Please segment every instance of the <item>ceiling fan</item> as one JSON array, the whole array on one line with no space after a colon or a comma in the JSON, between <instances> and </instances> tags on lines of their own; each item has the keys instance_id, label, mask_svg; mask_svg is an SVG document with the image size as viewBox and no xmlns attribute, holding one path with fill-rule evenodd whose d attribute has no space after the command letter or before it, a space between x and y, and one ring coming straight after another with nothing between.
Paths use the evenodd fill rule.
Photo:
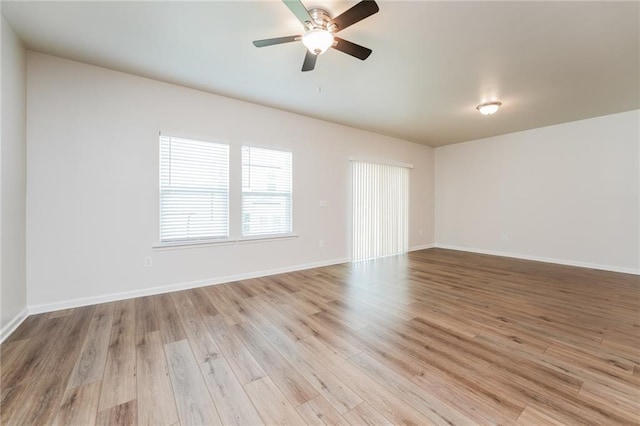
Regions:
<instances>
[{"instance_id":1,"label":"ceiling fan","mask_svg":"<svg viewBox=\"0 0 640 426\"><path fill-rule=\"evenodd\" d=\"M342 52L362 60L367 59L372 52L372 50L335 36L338 32L378 12L379 8L374 0L363 0L335 18L331 18L330 14L324 9L315 8L307 10L300 0L282 0L285 4L303 25L305 30L304 34L252 41L255 47L262 47L297 41L301 41L307 49L302 68L302 72L314 70L318 56L331 47Z\"/></svg>"}]
</instances>

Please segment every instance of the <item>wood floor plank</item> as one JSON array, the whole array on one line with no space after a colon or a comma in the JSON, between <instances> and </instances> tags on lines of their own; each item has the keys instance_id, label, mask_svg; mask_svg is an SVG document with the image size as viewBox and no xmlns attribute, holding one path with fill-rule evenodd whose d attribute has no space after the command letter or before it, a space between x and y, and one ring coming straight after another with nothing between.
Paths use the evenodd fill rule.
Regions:
<instances>
[{"instance_id":1,"label":"wood floor plank","mask_svg":"<svg viewBox=\"0 0 640 426\"><path fill-rule=\"evenodd\" d=\"M353 330L359 330L367 326L366 322L359 319L356 313L334 303L327 303L323 305L323 312L313 315L323 318L328 318Z\"/></svg>"},{"instance_id":2,"label":"wood floor plank","mask_svg":"<svg viewBox=\"0 0 640 426\"><path fill-rule=\"evenodd\" d=\"M187 340L182 340L177 342L166 344L164 348L166 353L171 381L179 418L181 424L190 425L222 425L216 409Z\"/></svg>"},{"instance_id":3,"label":"wood floor plank","mask_svg":"<svg viewBox=\"0 0 640 426\"><path fill-rule=\"evenodd\" d=\"M12 402L19 398L21 387L24 387L24 385L15 385L11 387L3 386L0 387L0 424L9 424L10 421L14 421L17 416L17 411L18 404Z\"/></svg>"},{"instance_id":4,"label":"wood floor plank","mask_svg":"<svg viewBox=\"0 0 640 426\"><path fill-rule=\"evenodd\" d=\"M195 357L218 412L221 422L226 425L234 424L239 425L256 425L261 424L262 420L251 403L241 384L225 359L220 349L207 326L207 321L219 316L216 310L211 309L206 305L196 306L195 293L179 292L172 295Z\"/></svg>"},{"instance_id":5,"label":"wood floor plank","mask_svg":"<svg viewBox=\"0 0 640 426\"><path fill-rule=\"evenodd\" d=\"M71 316L46 320L47 327L42 328L42 335L35 335L30 339L28 353L24 364L9 372L8 376L18 378L10 393L4 394L1 411L4 424L50 424L55 418L63 395L66 389L69 378L84 342L95 307L78 308ZM8 382L3 381L3 387Z\"/></svg>"},{"instance_id":6,"label":"wood floor plank","mask_svg":"<svg viewBox=\"0 0 640 426\"><path fill-rule=\"evenodd\" d=\"M238 281L230 284L230 287L232 287L244 295L242 296L248 298L254 297L259 295L259 293L251 284L251 280L246 280L242 281Z\"/></svg>"},{"instance_id":7,"label":"wood floor plank","mask_svg":"<svg viewBox=\"0 0 640 426\"><path fill-rule=\"evenodd\" d=\"M569 376L583 382L581 389L592 386L598 388L603 392L611 394L623 399L632 400L639 400L640 396L640 389L632 384L625 381L619 381L614 377L612 377L607 374L601 374L581 368L578 363L568 362L556 359L545 354L532 361L546 369L543 371L552 371L563 376ZM525 369L522 375L532 376L529 371ZM513 375L517 373L512 370Z\"/></svg>"},{"instance_id":8,"label":"wood floor plank","mask_svg":"<svg viewBox=\"0 0 640 426\"><path fill-rule=\"evenodd\" d=\"M154 331L138 337L136 349L137 391L137 411L139 423L143 425L173 425L178 423L177 411L165 356L162 338L160 331Z\"/></svg>"},{"instance_id":9,"label":"wood floor plank","mask_svg":"<svg viewBox=\"0 0 640 426\"><path fill-rule=\"evenodd\" d=\"M599 346L605 350L612 351L619 356L632 362L636 364L636 366L640 365L640 353L637 349L637 347L632 347L625 343L618 342L612 339L604 338Z\"/></svg>"},{"instance_id":10,"label":"wood floor plank","mask_svg":"<svg viewBox=\"0 0 640 426\"><path fill-rule=\"evenodd\" d=\"M264 317L268 318L269 323L275 326L288 336L291 340L296 341L309 337L311 334L306 327L295 321L293 321L281 312L282 305L274 306L257 296L256 298L248 299L244 301L250 308L261 313Z\"/></svg>"},{"instance_id":11,"label":"wood floor plank","mask_svg":"<svg viewBox=\"0 0 640 426\"><path fill-rule=\"evenodd\" d=\"M391 422L375 410L367 403L363 401L363 403L355 407L347 413L343 414L343 418L352 426L391 426L394 424Z\"/></svg>"},{"instance_id":12,"label":"wood floor plank","mask_svg":"<svg viewBox=\"0 0 640 426\"><path fill-rule=\"evenodd\" d=\"M304 378L314 387L317 392L321 394L328 403L339 413L343 413L349 410L363 402L362 398L358 395L336 376L322 366L305 355L296 344L299 340L295 339L289 340L285 334L279 329L273 325L267 326L259 326L259 329L262 334L271 344L295 369Z\"/></svg>"},{"instance_id":13,"label":"wood floor plank","mask_svg":"<svg viewBox=\"0 0 640 426\"><path fill-rule=\"evenodd\" d=\"M317 392L297 370L279 354L277 350L263 337L255 327L250 324L245 323L241 323L232 327L233 331L244 343L265 370L269 369L269 376L277 385L288 400L297 405L302 404L318 396Z\"/></svg>"},{"instance_id":14,"label":"wood floor plank","mask_svg":"<svg viewBox=\"0 0 640 426\"><path fill-rule=\"evenodd\" d=\"M318 357L324 360L323 364L328 370L331 365L339 365L348 360L344 357L332 347L325 342L319 339L315 336L313 336L296 343L301 347L305 354L308 353L315 354L312 356Z\"/></svg>"},{"instance_id":15,"label":"wood floor plank","mask_svg":"<svg viewBox=\"0 0 640 426\"><path fill-rule=\"evenodd\" d=\"M98 306L92 319L89 329L88 335L84 343L81 354L77 361L68 386L71 388L102 380L104 374L105 364L108 352L112 325L114 304L105 304Z\"/></svg>"},{"instance_id":16,"label":"wood floor plank","mask_svg":"<svg viewBox=\"0 0 640 426\"><path fill-rule=\"evenodd\" d=\"M260 378L266 377L266 373L244 344L233 332L220 315L207 319L207 327L223 354L238 378L240 383L244 385Z\"/></svg>"},{"instance_id":17,"label":"wood floor plank","mask_svg":"<svg viewBox=\"0 0 640 426\"><path fill-rule=\"evenodd\" d=\"M209 297L207 295L207 291L208 287L201 288L196 288L185 292L195 307L201 315L205 316L209 316L213 317L219 315L219 312L216 308L210 301Z\"/></svg>"},{"instance_id":18,"label":"wood floor plank","mask_svg":"<svg viewBox=\"0 0 640 426\"><path fill-rule=\"evenodd\" d=\"M631 424L640 424L640 389L638 389L638 394L636 400L630 400L619 395L596 387L592 388L587 384L579 391L580 399L588 403L593 407L606 406L610 410L616 413L619 418L627 418Z\"/></svg>"},{"instance_id":19,"label":"wood floor plank","mask_svg":"<svg viewBox=\"0 0 640 426\"><path fill-rule=\"evenodd\" d=\"M464 377L432 369L424 372L412 378L412 381L426 392L446 402L463 415L472 419L474 424L512 424L523 410L522 403L514 403L511 398L505 399L500 395L501 391L493 384L483 379Z\"/></svg>"},{"instance_id":20,"label":"wood floor plank","mask_svg":"<svg viewBox=\"0 0 640 426\"><path fill-rule=\"evenodd\" d=\"M637 388L629 394L622 393L613 388L603 386L597 383L590 382L586 382L580 390L579 395L598 400L609 407L618 407L625 412L636 413L640 417L640 388Z\"/></svg>"},{"instance_id":21,"label":"wood floor plank","mask_svg":"<svg viewBox=\"0 0 640 426\"><path fill-rule=\"evenodd\" d=\"M211 317L201 312L194 304L192 299L187 292L177 292L171 294L171 298L176 306L176 310L191 346L195 357L198 364L206 362L210 359L216 359L222 356L220 349L208 329L206 323Z\"/></svg>"},{"instance_id":22,"label":"wood floor plank","mask_svg":"<svg viewBox=\"0 0 640 426\"><path fill-rule=\"evenodd\" d=\"M105 426L117 425L122 426L134 426L138 424L137 417L137 400L132 400L121 404L98 412L96 419L96 425Z\"/></svg>"},{"instance_id":23,"label":"wood floor plank","mask_svg":"<svg viewBox=\"0 0 640 426\"><path fill-rule=\"evenodd\" d=\"M136 355L135 322L135 300L116 301L109 345L104 373L103 386L100 400L99 409L102 410L122 404L128 401L136 399Z\"/></svg>"},{"instance_id":24,"label":"wood floor plank","mask_svg":"<svg viewBox=\"0 0 640 426\"><path fill-rule=\"evenodd\" d=\"M68 388L64 396L55 421L53 425L84 425L93 424L96 417L101 389L101 382L94 382L82 385L78 387Z\"/></svg>"},{"instance_id":25,"label":"wood floor plank","mask_svg":"<svg viewBox=\"0 0 640 426\"><path fill-rule=\"evenodd\" d=\"M209 303L211 303L224 319L228 325L234 325L244 320L241 314L243 307L235 304L238 299L232 299L233 295L228 295L230 293L220 286L210 286L205 289L206 291L201 294L208 299Z\"/></svg>"},{"instance_id":26,"label":"wood floor plank","mask_svg":"<svg viewBox=\"0 0 640 426\"><path fill-rule=\"evenodd\" d=\"M421 388L390 369L367 354L362 353L349 359L349 361L359 367L382 385L392 388L402 397L402 400L409 404L430 419L433 424L447 425L456 424L469 424L473 422L470 418L458 412L451 406L447 404L433 395L427 394Z\"/></svg>"},{"instance_id":27,"label":"wood floor plank","mask_svg":"<svg viewBox=\"0 0 640 426\"><path fill-rule=\"evenodd\" d=\"M369 327L367 327L356 332L348 332L350 335L350 341L360 347L362 351L370 354L374 357L392 366L398 373L404 375L407 379L419 374L423 371L417 361L421 359L423 355L413 356L416 354L411 354L404 351L397 351L393 343L387 341L385 337L378 334Z\"/></svg>"},{"instance_id":28,"label":"wood floor plank","mask_svg":"<svg viewBox=\"0 0 640 426\"><path fill-rule=\"evenodd\" d=\"M263 423L255 408L249 399L244 389L236 377L233 371L224 358L210 358L205 362L199 365L210 393L212 396L223 424L226 425L259 425Z\"/></svg>"},{"instance_id":29,"label":"wood floor plank","mask_svg":"<svg viewBox=\"0 0 640 426\"><path fill-rule=\"evenodd\" d=\"M297 407L297 411L308 425L319 425L317 426L326 425L346 425L347 423L343 417L321 396L319 396Z\"/></svg>"},{"instance_id":30,"label":"wood floor plank","mask_svg":"<svg viewBox=\"0 0 640 426\"><path fill-rule=\"evenodd\" d=\"M545 410L557 418L562 418L566 421L582 423L596 422L600 424L625 423L629 421L610 408L594 404L587 399L582 398L578 395L561 390L548 385L542 379L536 383L512 373L507 373L495 367L492 371L502 389L517 398L531 401L532 405L539 404L545 407Z\"/></svg>"},{"instance_id":31,"label":"wood floor plank","mask_svg":"<svg viewBox=\"0 0 640 426\"><path fill-rule=\"evenodd\" d=\"M366 374L362 374L360 370L348 361L339 356L327 356L328 350L322 348L325 344L312 337L298 343L306 358L316 363L324 365L328 370L350 386L349 387L378 410L387 418L395 424L426 424L430 423L428 418L408 405L385 385L379 383Z\"/></svg>"},{"instance_id":32,"label":"wood floor plank","mask_svg":"<svg viewBox=\"0 0 640 426\"><path fill-rule=\"evenodd\" d=\"M140 337L152 332L160 330L158 314L155 308L155 303L152 302L154 296L148 296L135 299L136 321L136 329L135 336Z\"/></svg>"},{"instance_id":33,"label":"wood floor plank","mask_svg":"<svg viewBox=\"0 0 640 426\"><path fill-rule=\"evenodd\" d=\"M299 292L287 294L283 299L284 304L285 304L293 309L298 313L303 316L311 315L322 311L322 310L317 303L312 303L309 301L301 298Z\"/></svg>"},{"instance_id":34,"label":"wood floor plank","mask_svg":"<svg viewBox=\"0 0 640 426\"><path fill-rule=\"evenodd\" d=\"M166 344L186 339L186 334L180 321L177 311L170 294L163 294L161 295L154 296L155 307L159 321L159 327L163 337L163 342Z\"/></svg>"},{"instance_id":35,"label":"wood floor plank","mask_svg":"<svg viewBox=\"0 0 640 426\"><path fill-rule=\"evenodd\" d=\"M57 348L57 340L63 338L63 327L67 323L67 319L63 318L57 318L38 323L40 325L46 324L46 327L43 326L41 333L34 336L35 337L21 340L8 340L2 346L2 368L1 377L3 386L12 387L19 385L21 383L30 383L36 380L39 375L50 367L50 363L54 362L55 356L47 356L51 350ZM83 345L81 340L79 346ZM41 317L45 318L44 313Z\"/></svg>"},{"instance_id":36,"label":"wood floor plank","mask_svg":"<svg viewBox=\"0 0 640 426\"><path fill-rule=\"evenodd\" d=\"M270 425L299 425L306 424L289 401L269 377L265 377L246 384L244 387L251 400L258 411L264 423Z\"/></svg>"},{"instance_id":37,"label":"wood floor plank","mask_svg":"<svg viewBox=\"0 0 640 426\"><path fill-rule=\"evenodd\" d=\"M598 356L590 354L578 348L563 347L556 345L551 345L545 353L549 356L557 360L563 361L567 363L572 363L582 369L600 374L604 374L608 376L627 383L631 386L640 386L640 381L632 376L633 366L628 363L622 363L605 356Z\"/></svg>"},{"instance_id":38,"label":"wood floor plank","mask_svg":"<svg viewBox=\"0 0 640 426\"><path fill-rule=\"evenodd\" d=\"M29 356L30 349L29 347L30 339L28 338L21 340L16 340L2 344L0 348L0 360L2 363L0 366L0 384L2 384L4 388L15 386L19 380L20 370L25 371L25 367L29 368L25 364L25 358Z\"/></svg>"},{"instance_id":39,"label":"wood floor plank","mask_svg":"<svg viewBox=\"0 0 640 426\"><path fill-rule=\"evenodd\" d=\"M12 387L9 392L3 392L2 408L0 412L1 425L14 425L49 424L54 420L58 413L60 402L65 390L65 383L61 384L56 376L52 375L46 375L38 380L37 385L37 390L34 386L26 384L19 384Z\"/></svg>"},{"instance_id":40,"label":"wood floor plank","mask_svg":"<svg viewBox=\"0 0 640 426\"><path fill-rule=\"evenodd\" d=\"M387 418L395 424L430 424L429 418L413 408L406 403L392 391L385 386L380 384L367 375L363 375L361 371L350 365L344 364L330 366L330 370L347 382L351 388L364 397L364 399L377 409Z\"/></svg>"},{"instance_id":41,"label":"wood floor plank","mask_svg":"<svg viewBox=\"0 0 640 426\"><path fill-rule=\"evenodd\" d=\"M450 363L452 360L458 366L462 368L481 371L491 366L494 360L485 356L482 352L469 350L470 342L460 343L466 341L463 335L443 333L436 329L431 328L425 333L423 328L415 327L413 321L391 326L380 324L373 324L364 331L372 335L372 339L381 339L387 341L395 346L404 348L405 352L419 359L428 358L430 362Z\"/></svg>"},{"instance_id":42,"label":"wood floor plank","mask_svg":"<svg viewBox=\"0 0 640 426\"><path fill-rule=\"evenodd\" d=\"M333 329L330 323L324 321L312 314L300 320L300 323L309 329L314 337L325 343L334 353L340 355L345 359L362 352L362 349L349 342L349 336L347 335L338 333L337 330Z\"/></svg>"},{"instance_id":43,"label":"wood floor plank","mask_svg":"<svg viewBox=\"0 0 640 426\"><path fill-rule=\"evenodd\" d=\"M540 425L559 426L564 426L568 423L564 423L528 405L517 419L517 424L521 425L534 426Z\"/></svg>"}]
</instances>

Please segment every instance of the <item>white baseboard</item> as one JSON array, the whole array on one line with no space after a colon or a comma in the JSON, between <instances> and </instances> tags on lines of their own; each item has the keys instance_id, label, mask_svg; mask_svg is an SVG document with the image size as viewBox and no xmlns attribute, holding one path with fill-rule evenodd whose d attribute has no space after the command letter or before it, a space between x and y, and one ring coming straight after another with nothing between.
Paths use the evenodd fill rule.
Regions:
<instances>
[{"instance_id":1,"label":"white baseboard","mask_svg":"<svg viewBox=\"0 0 640 426\"><path fill-rule=\"evenodd\" d=\"M536 261L571 266L602 270L629 274L640 275L640 269L628 268L609 265L598 264L560 259L551 258L513 253L467 247L452 245L436 243L435 247L440 248L461 251L505 257Z\"/></svg>"},{"instance_id":2,"label":"white baseboard","mask_svg":"<svg viewBox=\"0 0 640 426\"><path fill-rule=\"evenodd\" d=\"M0 330L0 343L4 342L5 339L15 331L18 327L27 317L29 312L26 306L22 311L17 314L13 319Z\"/></svg>"},{"instance_id":3,"label":"white baseboard","mask_svg":"<svg viewBox=\"0 0 640 426\"><path fill-rule=\"evenodd\" d=\"M435 246L434 242L429 244L422 245L411 247L408 250L409 252L427 249L434 248Z\"/></svg>"},{"instance_id":4,"label":"white baseboard","mask_svg":"<svg viewBox=\"0 0 640 426\"><path fill-rule=\"evenodd\" d=\"M194 288L268 276L338 264L349 262L349 258L342 258L329 260L280 268L233 275L181 283L157 287L90 297L74 299L65 301L28 306L28 311L30 315L96 304L147 296L172 292Z\"/></svg>"}]
</instances>

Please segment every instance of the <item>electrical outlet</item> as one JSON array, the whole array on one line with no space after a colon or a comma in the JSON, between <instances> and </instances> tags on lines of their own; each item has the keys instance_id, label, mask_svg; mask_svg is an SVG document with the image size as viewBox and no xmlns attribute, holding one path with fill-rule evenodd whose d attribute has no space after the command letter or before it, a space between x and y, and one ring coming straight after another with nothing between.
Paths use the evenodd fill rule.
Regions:
<instances>
[{"instance_id":1,"label":"electrical outlet","mask_svg":"<svg viewBox=\"0 0 640 426\"><path fill-rule=\"evenodd\" d=\"M318 244L319 248L323 248L324 246L324 240L319 240Z\"/></svg>"},{"instance_id":2,"label":"electrical outlet","mask_svg":"<svg viewBox=\"0 0 640 426\"><path fill-rule=\"evenodd\" d=\"M152 267L152 257L150 256L146 256L144 260L145 267Z\"/></svg>"},{"instance_id":3,"label":"electrical outlet","mask_svg":"<svg viewBox=\"0 0 640 426\"><path fill-rule=\"evenodd\" d=\"M501 236L503 241L509 241L509 234L505 233L502 233Z\"/></svg>"},{"instance_id":4,"label":"electrical outlet","mask_svg":"<svg viewBox=\"0 0 640 426\"><path fill-rule=\"evenodd\" d=\"M319 207L322 208L327 208L328 204L328 202L324 200L323 200L319 202Z\"/></svg>"},{"instance_id":5,"label":"electrical outlet","mask_svg":"<svg viewBox=\"0 0 640 426\"><path fill-rule=\"evenodd\" d=\"M419 232L418 232L421 237L423 234L423 230L419 230Z\"/></svg>"}]
</instances>

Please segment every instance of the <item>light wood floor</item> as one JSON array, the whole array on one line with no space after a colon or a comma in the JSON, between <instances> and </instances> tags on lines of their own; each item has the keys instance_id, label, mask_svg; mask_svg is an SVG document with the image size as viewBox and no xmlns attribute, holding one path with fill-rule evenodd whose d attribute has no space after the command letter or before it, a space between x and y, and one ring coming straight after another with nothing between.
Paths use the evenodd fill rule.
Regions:
<instances>
[{"instance_id":1,"label":"light wood floor","mask_svg":"<svg viewBox=\"0 0 640 426\"><path fill-rule=\"evenodd\" d=\"M334 266L210 287L50 313L29 317L1 347L1 424L59 424L294 424L638 424L640 420L640 277L590 270L436 249L376 261Z\"/></svg>"}]
</instances>

